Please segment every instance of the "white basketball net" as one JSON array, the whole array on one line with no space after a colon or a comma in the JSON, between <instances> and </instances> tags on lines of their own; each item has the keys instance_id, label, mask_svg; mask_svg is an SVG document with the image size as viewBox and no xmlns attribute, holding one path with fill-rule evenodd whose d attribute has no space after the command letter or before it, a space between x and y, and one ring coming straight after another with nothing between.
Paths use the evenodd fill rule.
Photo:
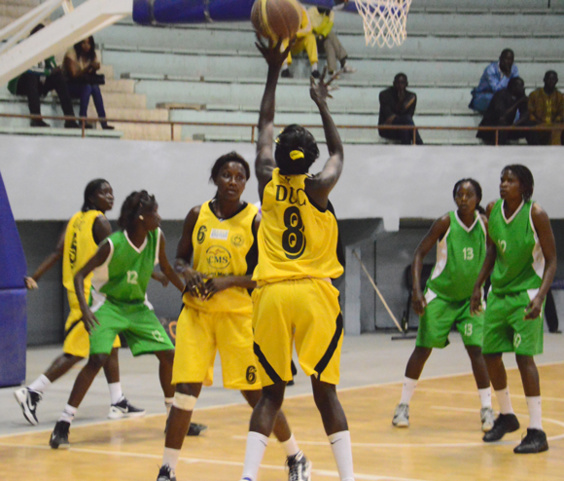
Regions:
<instances>
[{"instance_id":1,"label":"white basketball net","mask_svg":"<svg viewBox=\"0 0 564 481\"><path fill-rule=\"evenodd\" d=\"M406 38L406 24L407 16L412 0L354 0L359 13L363 18L365 38L366 45L373 46L377 44L381 47L386 46L391 47L402 44Z\"/></svg>"}]
</instances>

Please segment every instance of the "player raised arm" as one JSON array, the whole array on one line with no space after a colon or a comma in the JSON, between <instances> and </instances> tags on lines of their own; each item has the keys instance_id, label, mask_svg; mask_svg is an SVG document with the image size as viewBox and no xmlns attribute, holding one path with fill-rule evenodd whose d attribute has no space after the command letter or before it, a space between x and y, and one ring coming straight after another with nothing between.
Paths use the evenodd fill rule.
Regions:
<instances>
[{"instance_id":1,"label":"player raised arm","mask_svg":"<svg viewBox=\"0 0 564 481\"><path fill-rule=\"evenodd\" d=\"M273 153L274 127L275 101L275 94L279 76L282 65L287 56L290 49L294 42L292 40L286 49L281 49L282 40L279 40L276 44L270 39L267 47L261 37L257 33L257 41L255 44L265 59L268 65L268 73L265 88L260 107L258 126L258 134L255 165L255 171L257 176L259 188L259 196L262 202L262 197L265 185L269 182L272 177L272 172L276 166Z\"/></svg>"},{"instance_id":2,"label":"player raised arm","mask_svg":"<svg viewBox=\"0 0 564 481\"><path fill-rule=\"evenodd\" d=\"M329 194L339 179L343 168L344 156L343 144L327 105L327 98L330 98L329 89L330 84L338 77L338 73L329 78L328 82L325 82L326 69L325 68L318 82L311 76L310 95L312 99L316 104L319 110L322 120L327 146L329 153L329 158L320 172L306 181L306 191L319 206L323 208L327 207L328 199Z\"/></svg>"}]
</instances>

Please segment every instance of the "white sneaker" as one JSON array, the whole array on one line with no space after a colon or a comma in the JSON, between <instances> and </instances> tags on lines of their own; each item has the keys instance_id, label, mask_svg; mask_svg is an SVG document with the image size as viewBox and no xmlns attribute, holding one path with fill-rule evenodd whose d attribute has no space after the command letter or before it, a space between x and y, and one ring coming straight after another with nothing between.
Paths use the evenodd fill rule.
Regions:
<instances>
[{"instance_id":1,"label":"white sneaker","mask_svg":"<svg viewBox=\"0 0 564 481\"><path fill-rule=\"evenodd\" d=\"M409 404L400 404L396 407L393 418L392 424L397 427L409 427Z\"/></svg>"},{"instance_id":2,"label":"white sneaker","mask_svg":"<svg viewBox=\"0 0 564 481\"><path fill-rule=\"evenodd\" d=\"M295 455L287 458L288 474L288 481L310 481L311 477L311 470L312 464L305 456L301 450Z\"/></svg>"},{"instance_id":3,"label":"white sneaker","mask_svg":"<svg viewBox=\"0 0 564 481\"><path fill-rule=\"evenodd\" d=\"M13 393L16 400L19 404L22 410L23 415L28 422L33 425L37 425L38 421L36 411L38 403L42 400L42 396L40 392L33 391L26 387L21 388L16 390Z\"/></svg>"},{"instance_id":4,"label":"white sneaker","mask_svg":"<svg viewBox=\"0 0 564 481\"><path fill-rule=\"evenodd\" d=\"M481 428L483 432L487 432L492 429L495 421L495 417L493 409L490 407L485 407L480 409L480 417L482 425Z\"/></svg>"},{"instance_id":5,"label":"white sneaker","mask_svg":"<svg viewBox=\"0 0 564 481\"><path fill-rule=\"evenodd\" d=\"M354 73L358 70L346 64L345 65L341 70L343 72L341 73L350 74Z\"/></svg>"},{"instance_id":6,"label":"white sneaker","mask_svg":"<svg viewBox=\"0 0 564 481\"><path fill-rule=\"evenodd\" d=\"M123 399L117 403L111 405L108 415L108 419L116 419L136 417L141 417L145 415L146 411L142 408L138 408L130 404L130 403L124 396Z\"/></svg>"}]
</instances>

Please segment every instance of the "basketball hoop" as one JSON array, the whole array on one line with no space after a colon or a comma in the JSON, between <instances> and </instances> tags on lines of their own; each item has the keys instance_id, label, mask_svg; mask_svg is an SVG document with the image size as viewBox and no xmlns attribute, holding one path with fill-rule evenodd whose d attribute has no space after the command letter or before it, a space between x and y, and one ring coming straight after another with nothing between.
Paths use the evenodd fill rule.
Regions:
<instances>
[{"instance_id":1,"label":"basketball hoop","mask_svg":"<svg viewBox=\"0 0 564 481\"><path fill-rule=\"evenodd\" d=\"M373 46L377 44L381 47L385 45L391 48L395 45L401 45L406 38L406 22L407 16L412 0L354 0L359 13L363 19L366 46Z\"/></svg>"}]
</instances>

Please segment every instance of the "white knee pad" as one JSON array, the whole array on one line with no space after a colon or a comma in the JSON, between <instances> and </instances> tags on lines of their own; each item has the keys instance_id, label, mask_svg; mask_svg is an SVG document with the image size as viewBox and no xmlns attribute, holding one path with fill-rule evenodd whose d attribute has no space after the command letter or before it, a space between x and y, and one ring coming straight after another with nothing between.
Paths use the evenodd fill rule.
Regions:
<instances>
[{"instance_id":1,"label":"white knee pad","mask_svg":"<svg viewBox=\"0 0 564 481\"><path fill-rule=\"evenodd\" d=\"M195 407L197 399L195 396L185 394L176 392L174 396L173 406L179 409L187 411L193 411Z\"/></svg>"}]
</instances>

